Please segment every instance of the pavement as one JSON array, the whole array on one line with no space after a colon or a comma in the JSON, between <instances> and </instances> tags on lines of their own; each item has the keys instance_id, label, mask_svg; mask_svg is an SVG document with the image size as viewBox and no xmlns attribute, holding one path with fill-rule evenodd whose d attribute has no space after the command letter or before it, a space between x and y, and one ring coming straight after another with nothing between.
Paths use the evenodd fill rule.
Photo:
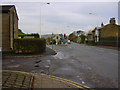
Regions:
<instances>
[{"instance_id":1,"label":"pavement","mask_svg":"<svg viewBox=\"0 0 120 90\"><path fill-rule=\"evenodd\" d=\"M30 90L31 90L32 87L32 90L33 90L37 88L37 89L42 88L77 88L86 89L91 88L84 85L78 83L65 79L49 75L43 75L35 73L29 73L25 72L17 71L3 70L2 72L3 76L2 81L2 88L3 88L2 90L9 88L10 89L16 89L14 88L21 90L21 89Z\"/></svg>"},{"instance_id":2,"label":"pavement","mask_svg":"<svg viewBox=\"0 0 120 90\"><path fill-rule=\"evenodd\" d=\"M8 55L4 56L3 61L3 67L2 76L3 76L1 80L3 81L1 82L0 82L2 86L3 90L7 88L13 89L11 88L16 88L21 90L23 88L29 90L30 88L34 88L32 90L36 89L37 88L85 88L90 88L86 86L73 81L72 81L62 78L50 75L49 72L49 66L48 66L50 63L47 64L46 62L50 62L48 59L47 61L43 59L44 57L48 56L48 57L55 54L55 51L47 47L46 52L40 55L31 55L33 56L26 55L28 56ZM39 63L39 65L38 67L36 64ZM41 60L41 56L42 57L42 61ZM40 63L41 61L42 62L41 65Z\"/></svg>"}]
</instances>

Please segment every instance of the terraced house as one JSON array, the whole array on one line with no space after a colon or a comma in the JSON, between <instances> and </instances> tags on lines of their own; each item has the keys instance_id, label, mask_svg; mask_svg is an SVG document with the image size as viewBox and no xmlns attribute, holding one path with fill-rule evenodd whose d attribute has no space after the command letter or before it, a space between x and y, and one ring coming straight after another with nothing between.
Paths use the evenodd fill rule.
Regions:
<instances>
[{"instance_id":1,"label":"terraced house","mask_svg":"<svg viewBox=\"0 0 120 90\"><path fill-rule=\"evenodd\" d=\"M108 46L120 47L120 43L119 45L120 39L120 35L118 35L120 32L120 25L117 25L116 22L115 18L112 18L109 20L109 24L103 26L100 31L100 36L99 34L100 38L99 44L101 45Z\"/></svg>"},{"instance_id":2,"label":"terraced house","mask_svg":"<svg viewBox=\"0 0 120 90\"><path fill-rule=\"evenodd\" d=\"M1 29L3 30L0 30L2 34L2 38L0 42L2 42L2 51L9 51L13 50L13 42L14 44L13 40L16 38L18 38L18 19L19 21L16 9L14 5L1 5L0 8L1 8L0 11L0 16L2 16L2 28Z\"/></svg>"},{"instance_id":3,"label":"terraced house","mask_svg":"<svg viewBox=\"0 0 120 90\"><path fill-rule=\"evenodd\" d=\"M92 31L91 29L88 33L88 40L93 40L97 43L99 44L97 45L106 46L120 47L120 43L119 45L120 41L120 35L118 35L120 32L120 25L117 25L115 18L110 18L109 23L110 24L105 25L104 26L102 22L101 27L95 27Z\"/></svg>"}]
</instances>

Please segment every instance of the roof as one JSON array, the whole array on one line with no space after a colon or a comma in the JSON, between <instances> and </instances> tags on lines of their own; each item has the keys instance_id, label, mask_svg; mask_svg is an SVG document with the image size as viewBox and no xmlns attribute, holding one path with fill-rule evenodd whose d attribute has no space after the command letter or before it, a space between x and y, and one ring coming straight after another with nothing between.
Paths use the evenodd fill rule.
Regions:
<instances>
[{"instance_id":1,"label":"roof","mask_svg":"<svg viewBox=\"0 0 120 90\"><path fill-rule=\"evenodd\" d=\"M2 9L2 13L6 13L10 11L10 9L15 8L15 5L0 5L0 12Z\"/></svg>"},{"instance_id":2,"label":"roof","mask_svg":"<svg viewBox=\"0 0 120 90\"><path fill-rule=\"evenodd\" d=\"M102 27L96 27L96 29L102 29Z\"/></svg>"},{"instance_id":3,"label":"roof","mask_svg":"<svg viewBox=\"0 0 120 90\"><path fill-rule=\"evenodd\" d=\"M17 17L19 20L17 13L15 6L16 5L0 5L0 13L2 10L2 13L7 13L14 8L16 12Z\"/></svg>"},{"instance_id":4,"label":"roof","mask_svg":"<svg viewBox=\"0 0 120 90\"><path fill-rule=\"evenodd\" d=\"M95 28L93 28L93 29L88 31L88 33L91 33L95 31Z\"/></svg>"}]
</instances>

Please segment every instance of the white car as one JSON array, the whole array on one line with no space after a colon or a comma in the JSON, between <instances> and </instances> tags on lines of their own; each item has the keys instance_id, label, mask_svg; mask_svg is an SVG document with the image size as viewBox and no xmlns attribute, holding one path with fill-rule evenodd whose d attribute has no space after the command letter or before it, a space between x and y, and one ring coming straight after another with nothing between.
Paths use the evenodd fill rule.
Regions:
<instances>
[{"instance_id":1,"label":"white car","mask_svg":"<svg viewBox=\"0 0 120 90\"><path fill-rule=\"evenodd\" d=\"M2 52L2 47L0 47L0 52Z\"/></svg>"},{"instance_id":2,"label":"white car","mask_svg":"<svg viewBox=\"0 0 120 90\"><path fill-rule=\"evenodd\" d=\"M66 41L68 42L68 44L72 43L69 41L71 40Z\"/></svg>"}]
</instances>

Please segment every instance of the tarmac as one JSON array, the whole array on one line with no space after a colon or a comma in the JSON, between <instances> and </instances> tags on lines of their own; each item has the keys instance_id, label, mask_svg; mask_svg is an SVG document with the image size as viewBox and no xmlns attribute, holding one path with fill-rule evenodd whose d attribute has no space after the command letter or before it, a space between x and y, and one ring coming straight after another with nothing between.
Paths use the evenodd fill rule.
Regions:
<instances>
[{"instance_id":1,"label":"tarmac","mask_svg":"<svg viewBox=\"0 0 120 90\"><path fill-rule=\"evenodd\" d=\"M66 88L77 88L86 89L91 87L86 86L76 82L62 78L50 75L43 74L39 74L34 72L34 73L15 70L2 70L2 90L10 89L11 90L15 89L19 90L23 89L28 90L34 90L38 89L39 90L39 88L61 88L66 90ZM46 52L39 55L40 54L36 55L23 55L5 54L2 55L2 59L8 59L8 60L13 58L16 59L37 58L44 56L51 55L55 55L56 53L55 51L50 48L47 47L46 50Z\"/></svg>"}]
</instances>

